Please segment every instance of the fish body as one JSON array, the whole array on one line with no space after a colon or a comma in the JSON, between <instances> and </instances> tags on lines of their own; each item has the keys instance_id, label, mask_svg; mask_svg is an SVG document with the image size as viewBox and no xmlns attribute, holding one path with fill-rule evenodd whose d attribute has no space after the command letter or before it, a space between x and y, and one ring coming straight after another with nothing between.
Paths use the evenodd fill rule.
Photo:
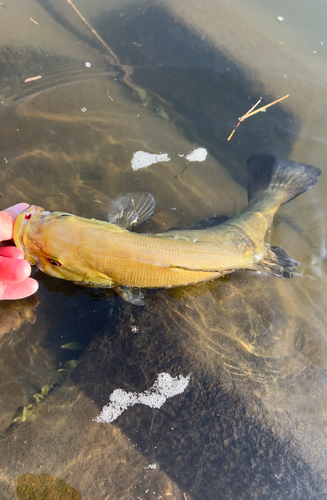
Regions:
<instances>
[{"instance_id":1,"label":"fish body","mask_svg":"<svg viewBox=\"0 0 327 500\"><path fill-rule=\"evenodd\" d=\"M107 222L87 219L72 215L63 215L59 212L47 213L40 207L30 206L28 212L32 216L25 223L21 233L23 237L15 243L24 250L25 256L30 263L36 265L45 273L86 285L104 287L121 285L134 287L149 288L167 287L184 285L212 279L220 276L235 266L245 266L244 257L238 250L233 254L226 238L221 238L219 261L217 257L217 241L201 241L201 230L195 231L192 239L167 234L165 238L158 235L137 234Z\"/></svg>"},{"instance_id":2,"label":"fish body","mask_svg":"<svg viewBox=\"0 0 327 500\"><path fill-rule=\"evenodd\" d=\"M17 217L14 227L15 245L23 250L26 259L47 274L83 285L97 287L120 287L153 288L181 286L212 280L239 269L257 270L278 276L291 277L297 263L278 247L270 247L268 240L274 216L279 206L305 191L315 184L320 174L320 169L300 163L280 160L272 157L254 157L248 161L250 171L249 194L250 201L248 207L240 214L215 227L196 230L174 230L158 234L137 234L128 230L133 215L134 224L137 220L137 210L128 206L130 199L125 197L119 207L118 213L111 217L109 222L83 218L70 214L58 212L49 213L40 207L31 206ZM149 199L143 196L140 210L143 220L151 214L154 205L144 210L145 201Z\"/></svg>"}]
</instances>

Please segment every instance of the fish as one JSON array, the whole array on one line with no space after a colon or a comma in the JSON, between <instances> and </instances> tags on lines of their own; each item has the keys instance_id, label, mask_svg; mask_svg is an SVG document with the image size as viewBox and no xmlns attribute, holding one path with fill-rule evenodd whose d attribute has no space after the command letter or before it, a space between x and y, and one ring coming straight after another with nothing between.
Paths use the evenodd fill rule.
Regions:
<instances>
[{"instance_id":1,"label":"fish","mask_svg":"<svg viewBox=\"0 0 327 500\"><path fill-rule=\"evenodd\" d=\"M237 270L255 271L282 278L292 278L299 264L282 249L269 243L274 216L278 208L315 185L321 173L320 169L304 163L282 159L272 156L259 155L251 157L247 162L249 172L248 193L248 205L243 212L228 219L219 225L205 229L171 230L159 234L135 233L130 229L148 220L154 214L155 200L149 192L131 193L114 201L107 221L83 218L70 213L45 211L42 207L31 205L17 216L13 230L14 244L22 250L27 261L49 275L89 287L112 288L126 300L136 305L144 305L144 289L163 288L192 285L206 281L214 280Z\"/></svg>"}]
</instances>

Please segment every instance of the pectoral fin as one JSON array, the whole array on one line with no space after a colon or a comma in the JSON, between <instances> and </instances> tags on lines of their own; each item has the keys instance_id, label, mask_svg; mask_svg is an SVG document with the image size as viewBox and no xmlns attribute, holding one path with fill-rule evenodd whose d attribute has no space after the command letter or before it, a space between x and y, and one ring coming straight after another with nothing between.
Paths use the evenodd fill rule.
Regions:
<instances>
[{"instance_id":1,"label":"pectoral fin","mask_svg":"<svg viewBox=\"0 0 327 500\"><path fill-rule=\"evenodd\" d=\"M152 217L155 207L155 199L150 193L144 192L138 192L134 193L130 193L113 201L108 216L108 221L113 224L118 225L129 230L132 226L141 224Z\"/></svg>"},{"instance_id":2,"label":"pectoral fin","mask_svg":"<svg viewBox=\"0 0 327 500\"><path fill-rule=\"evenodd\" d=\"M136 288L125 286L121 286L119 287L115 287L115 290L120 297L126 301L133 304L133 305L140 306L144 306L145 304L144 296L140 288Z\"/></svg>"}]
</instances>

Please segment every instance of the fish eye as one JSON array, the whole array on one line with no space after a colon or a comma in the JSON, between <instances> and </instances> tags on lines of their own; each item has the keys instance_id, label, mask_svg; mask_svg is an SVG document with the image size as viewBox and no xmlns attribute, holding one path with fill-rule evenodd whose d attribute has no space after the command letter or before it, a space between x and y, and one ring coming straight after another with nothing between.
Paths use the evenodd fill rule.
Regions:
<instances>
[{"instance_id":1,"label":"fish eye","mask_svg":"<svg viewBox=\"0 0 327 500\"><path fill-rule=\"evenodd\" d=\"M25 220L29 220L31 218L32 214L31 212L27 213L25 216Z\"/></svg>"},{"instance_id":2,"label":"fish eye","mask_svg":"<svg viewBox=\"0 0 327 500\"><path fill-rule=\"evenodd\" d=\"M51 265L56 266L58 267L62 265L59 261L49 258L47 258L47 260Z\"/></svg>"}]
</instances>

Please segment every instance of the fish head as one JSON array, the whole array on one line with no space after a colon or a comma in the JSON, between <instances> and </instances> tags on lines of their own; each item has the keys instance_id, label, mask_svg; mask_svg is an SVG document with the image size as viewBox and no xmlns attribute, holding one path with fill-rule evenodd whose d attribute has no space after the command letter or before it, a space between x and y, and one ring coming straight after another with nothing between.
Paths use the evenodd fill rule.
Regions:
<instances>
[{"instance_id":1,"label":"fish head","mask_svg":"<svg viewBox=\"0 0 327 500\"><path fill-rule=\"evenodd\" d=\"M88 271L83 265L82 261L76 257L76 248L79 242L78 233L76 230L76 217L71 214L60 212L53 212L45 211L42 207L31 205L19 214L14 223L13 234L15 245L23 251L25 259L32 265L36 265L41 270L48 275L72 281L81 281L81 276Z\"/></svg>"}]
</instances>

